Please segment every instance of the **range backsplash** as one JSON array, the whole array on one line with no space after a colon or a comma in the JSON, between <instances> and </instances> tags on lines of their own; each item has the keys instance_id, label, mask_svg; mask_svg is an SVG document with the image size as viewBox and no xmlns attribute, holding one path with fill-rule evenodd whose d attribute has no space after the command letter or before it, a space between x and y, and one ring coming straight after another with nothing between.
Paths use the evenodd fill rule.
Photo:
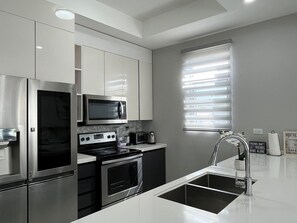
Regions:
<instances>
[{"instance_id":1,"label":"range backsplash","mask_svg":"<svg viewBox=\"0 0 297 223\"><path fill-rule=\"evenodd\" d=\"M142 131L142 122L140 121L130 121L126 124L116 125L103 125L85 126L78 126L77 131L79 133L102 132L115 131L119 137L123 137L129 135L129 132Z\"/></svg>"}]
</instances>

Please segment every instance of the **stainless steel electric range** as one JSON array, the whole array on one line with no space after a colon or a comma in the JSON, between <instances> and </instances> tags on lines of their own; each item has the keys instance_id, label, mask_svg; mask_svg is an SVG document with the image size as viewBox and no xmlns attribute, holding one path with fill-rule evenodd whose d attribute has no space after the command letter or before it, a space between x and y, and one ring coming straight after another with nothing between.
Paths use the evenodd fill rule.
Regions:
<instances>
[{"instance_id":1,"label":"stainless steel electric range","mask_svg":"<svg viewBox=\"0 0 297 223\"><path fill-rule=\"evenodd\" d=\"M143 181L142 174L142 156L141 151L133 149L126 149L117 147L116 132L102 132L100 133L89 133L79 134L78 139L78 146L79 144L78 152L83 154L92 155L97 157L97 189L100 195L99 200L100 205L99 209L105 208L118 202L136 195L142 192L142 185Z\"/></svg>"}]
</instances>

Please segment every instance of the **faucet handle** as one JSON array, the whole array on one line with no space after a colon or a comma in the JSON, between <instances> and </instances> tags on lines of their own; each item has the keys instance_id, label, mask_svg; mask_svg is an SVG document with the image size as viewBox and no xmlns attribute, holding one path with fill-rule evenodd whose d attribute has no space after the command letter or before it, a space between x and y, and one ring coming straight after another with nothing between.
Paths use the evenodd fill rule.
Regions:
<instances>
[{"instance_id":1,"label":"faucet handle","mask_svg":"<svg viewBox=\"0 0 297 223\"><path fill-rule=\"evenodd\" d=\"M238 175L236 170L235 177L235 187L236 187L244 189L245 187L245 181L243 179L239 179L238 176Z\"/></svg>"}]
</instances>

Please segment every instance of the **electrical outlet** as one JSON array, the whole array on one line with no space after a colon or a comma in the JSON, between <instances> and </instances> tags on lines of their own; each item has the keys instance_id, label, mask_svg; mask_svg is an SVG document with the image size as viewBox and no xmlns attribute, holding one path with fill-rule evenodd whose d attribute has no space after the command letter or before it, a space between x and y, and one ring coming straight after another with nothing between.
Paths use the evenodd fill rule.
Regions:
<instances>
[{"instance_id":1,"label":"electrical outlet","mask_svg":"<svg viewBox=\"0 0 297 223\"><path fill-rule=\"evenodd\" d=\"M264 134L263 133L263 129L254 128L253 130L253 134L258 135Z\"/></svg>"}]
</instances>

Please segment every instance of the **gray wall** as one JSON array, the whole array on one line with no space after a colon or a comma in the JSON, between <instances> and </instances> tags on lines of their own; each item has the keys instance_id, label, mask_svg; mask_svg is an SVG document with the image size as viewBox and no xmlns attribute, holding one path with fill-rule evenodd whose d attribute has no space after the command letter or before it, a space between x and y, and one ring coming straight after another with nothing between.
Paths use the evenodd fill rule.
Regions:
<instances>
[{"instance_id":1,"label":"gray wall","mask_svg":"<svg viewBox=\"0 0 297 223\"><path fill-rule=\"evenodd\" d=\"M228 39L233 39L234 70L233 83L234 95L233 99L234 131L239 132L244 131L248 139L267 141L267 133L274 129L278 132L282 143L282 130L297 130L297 14L287 16L253 25L240 28L157 50L153 52L154 103L154 122L145 122L144 127L149 130L155 130L158 141L168 143L166 162L167 160L167 181L172 180L206 166L216 141L219 137L218 133L188 132L183 132L183 106L181 90L181 49L193 47ZM225 145L220 154L220 160L235 154L233 146ZM264 134L260 136L252 134L252 128L264 128Z\"/></svg>"}]
</instances>

